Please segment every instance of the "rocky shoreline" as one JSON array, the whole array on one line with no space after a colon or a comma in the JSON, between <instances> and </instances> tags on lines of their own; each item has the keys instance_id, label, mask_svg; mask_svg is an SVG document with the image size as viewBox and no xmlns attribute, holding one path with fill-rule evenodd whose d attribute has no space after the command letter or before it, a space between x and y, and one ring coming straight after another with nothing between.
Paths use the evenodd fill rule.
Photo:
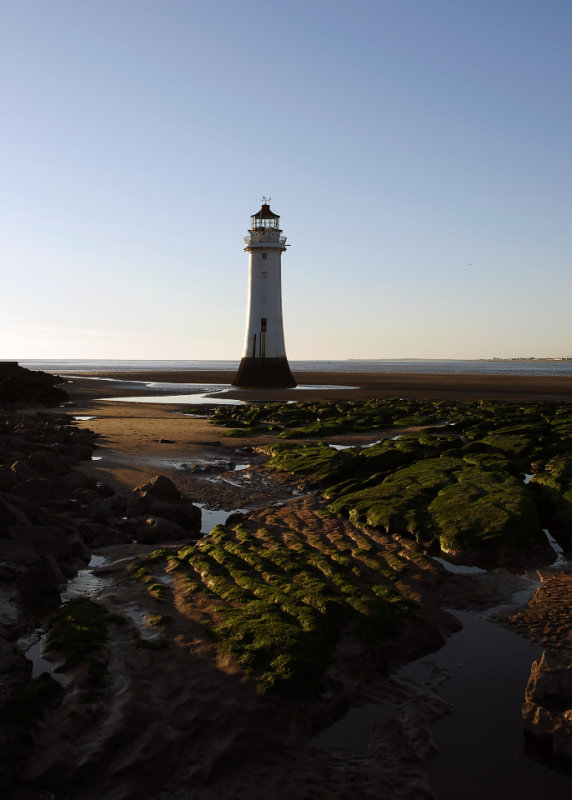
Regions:
<instances>
[{"instance_id":1,"label":"rocky shoreline","mask_svg":"<svg viewBox=\"0 0 572 800\"><path fill-rule=\"evenodd\" d=\"M14 645L18 639L43 623L60 606L60 593L71 578L88 565L93 551L104 546L129 543L136 537L143 544L172 540L196 540L200 526L201 510L185 499L168 478L158 477L128 493L120 494L77 468L90 460L97 445L95 436L89 431L78 428L70 415L56 412L39 412L18 413L6 410L0 418L0 669L1 675L0 716L2 723L0 734L0 794L10 796L24 754L19 729L17 696L29 679L31 665Z\"/></svg>"},{"instance_id":2,"label":"rocky shoreline","mask_svg":"<svg viewBox=\"0 0 572 800\"><path fill-rule=\"evenodd\" d=\"M371 799L382 788L391 800L433 798L427 768L435 748L431 735L431 723L451 710L437 693L444 674L416 687L391 677L390 670L422 653L438 649L459 623L442 608L486 608L507 601L522 584L503 569L477 575L452 574L406 536L356 526L329 513L319 492L304 478L275 473L271 479L260 465L234 473L235 460L260 461L247 438L237 459L236 444L217 441L221 433L194 419L205 461L219 461L214 472L163 457L165 475L153 475L142 455L134 459L110 434L113 420L79 421L61 411L5 410L0 431L0 591L4 600L1 631L1 792L14 800L129 800L140 795L161 798L266 798L270 792L281 799L312 792L314 797ZM351 625L341 630L320 694L313 699L261 694L254 679L224 655L208 632L209 620L219 618L220 598L190 589L193 579L182 561L199 541L200 512L195 504L253 509L226 528L229 553L249 540L309 549L311 559L323 559L333 545L340 553L352 553L354 569L363 569L360 559L382 558L391 566L393 589L420 608L418 617L404 618L398 638L365 645ZM569 589L566 574L544 572L545 582L527 607L515 611L506 623L553 646L560 641L560 663L546 656L539 668L534 667L525 702L525 720L539 716L538 707L545 701L539 671L562 669L569 627L555 609ZM362 754L323 748L311 738L350 707L373 701L389 709ZM100 582L94 605L67 605L92 637L86 655L76 663L53 632L62 589L79 572L90 572ZM138 409L129 420L134 447L149 438L149 453L184 453L197 446L197 433L181 448L181 432L191 425L165 408L150 420ZM31 664L19 651L16 643L32 630L49 628L45 647L67 682L64 692L30 682ZM21 734L22 693L45 705L27 741ZM556 709L560 738L567 724L566 707ZM140 479L127 485L120 454L126 452L129 474ZM104 407L84 402L80 408L88 417ZM553 690L548 691L548 710L554 713ZM31 683L45 694L26 695ZM546 713L538 730L546 740ZM94 552L100 565L87 569ZM96 447L103 461L91 461ZM57 625L71 624L65 615Z\"/></svg>"}]
</instances>

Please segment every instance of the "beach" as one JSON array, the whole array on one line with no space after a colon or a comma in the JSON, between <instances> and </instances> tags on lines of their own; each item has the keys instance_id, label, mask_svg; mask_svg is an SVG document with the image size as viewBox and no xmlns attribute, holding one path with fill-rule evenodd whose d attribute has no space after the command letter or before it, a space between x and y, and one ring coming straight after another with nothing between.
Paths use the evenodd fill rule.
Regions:
<instances>
[{"instance_id":1,"label":"beach","mask_svg":"<svg viewBox=\"0 0 572 800\"><path fill-rule=\"evenodd\" d=\"M322 557L333 546L343 552L371 546L391 562L405 565L395 585L403 596L418 604L423 613L405 624L400 639L368 649L349 631L340 637L325 676L327 691L310 701L258 694L254 682L217 650L202 628L205 615L216 613L216 599L190 594L183 575L152 569L154 586L166 586L169 622L155 631L144 624L144 617L165 615L166 604L150 596L145 582L134 580L128 563L158 546L169 558L177 553L177 543L135 544L128 537L116 545L107 540L91 551L104 563L84 571L95 581L99 599L113 615L131 614L131 624L110 629L108 671L114 692L97 712L97 748L88 721L75 718L72 695L42 731L23 775L29 783L50 786L57 765L56 783L83 800L105 795L128 799L146 793L153 798L184 797L197 790L205 800L277 797L374 798L382 788L391 800L432 799L430 764L437 763L446 777L448 770L442 756L434 762L433 726L445 716L457 724L453 708L439 693L458 667L439 666L440 647L448 639L455 663L455 634L461 625L448 609L461 609L484 614L495 608L498 621L548 649L566 654L572 620L559 601L570 592L569 572L558 573L557 584L548 571L538 592L534 593L534 579L498 569L485 573L457 574L422 554L408 537L370 528L361 531L347 520L330 515L316 486L299 476L265 470L260 448L276 439L266 431L232 439L205 417L205 404L231 398L248 401L343 400L395 397L465 401L492 399L521 403L572 400L572 381L560 377L299 372L295 377L304 388L289 390L239 390L228 387L233 374L225 371L156 371L66 375L64 386L70 398L64 409L80 432L94 431L96 447L90 460L81 461L81 469L97 486L102 499L90 502L91 513L121 527L125 498L156 475L165 475L189 501L202 507L204 534L234 511L242 511L249 536L295 537ZM522 756L518 747L505 754L514 767L498 776L498 791L487 791L491 799L504 797L514 769L518 769L522 800L536 797L546 786L557 800L568 798L572 779L553 773ZM375 724L357 732L348 721L341 749L332 743L330 728L362 706L376 710ZM422 683L405 682L391 671L408 662L434 665ZM328 437L330 444L365 446L372 442L372 431L349 432ZM533 594L530 606L510 610L513 593ZM509 683L514 640L495 656L506 662ZM467 686L461 693L484 708L494 705ZM147 648L133 648L133 625L151 641ZM455 797L458 784L449 789L437 776L438 798ZM188 384L197 384L203 405L192 406ZM514 691L518 732L524 685ZM492 759L487 731L483 731L481 760ZM89 784L76 772L74 759L82 758ZM466 798L480 798L484 786L475 782ZM168 402L140 402L162 390ZM373 438L391 438L396 431L376 429ZM171 644L166 651L150 647L155 641ZM455 760L455 736L448 757ZM399 432L420 430L414 425Z\"/></svg>"},{"instance_id":2,"label":"beach","mask_svg":"<svg viewBox=\"0 0 572 800\"><path fill-rule=\"evenodd\" d=\"M316 400L361 400L397 397L416 399L438 399L468 402L487 399L511 402L572 402L572 379L556 376L423 374L302 372L294 374L299 386L295 389L238 389L230 385L234 372L206 371L93 372L67 378L66 389L80 416L96 416L95 420L79 421L78 425L92 430L101 436L107 456L101 464L92 464L87 469L113 484L131 488L160 469L169 469L169 463L208 458L224 457L234 451L235 443L224 438L222 430L211 425L208 420L181 414L185 407L174 399L172 403L135 402L136 398L157 394L156 388L147 384L170 384L169 395L188 394L188 384L197 384L209 398L209 387L225 387L213 396L213 404L222 397L246 402ZM263 445L273 438L258 435L252 439L241 440L243 445ZM107 397L134 397L134 402L110 402ZM368 435L352 434L351 441L357 444L368 439Z\"/></svg>"},{"instance_id":3,"label":"beach","mask_svg":"<svg viewBox=\"0 0 572 800\"><path fill-rule=\"evenodd\" d=\"M240 389L230 386L224 396L249 401L276 400L352 399L361 400L377 397L402 397L416 399L446 399L464 401L487 399L516 402L538 401L542 400L572 402L572 377L554 375L492 374L445 374L378 372L321 372L294 372L298 385L297 389ZM92 377L129 381L209 384L230 385L235 372L206 370L182 371L146 371L84 372L74 384L88 395L112 396L112 390L106 388L103 393L81 382L83 378ZM135 393L139 390L129 389Z\"/></svg>"}]
</instances>

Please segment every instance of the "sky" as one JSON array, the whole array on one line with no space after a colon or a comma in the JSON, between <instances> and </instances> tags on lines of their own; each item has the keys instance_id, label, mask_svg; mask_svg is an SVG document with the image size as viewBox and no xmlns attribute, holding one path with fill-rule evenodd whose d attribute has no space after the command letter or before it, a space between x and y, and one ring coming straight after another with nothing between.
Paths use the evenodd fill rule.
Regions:
<instances>
[{"instance_id":1,"label":"sky","mask_svg":"<svg viewBox=\"0 0 572 800\"><path fill-rule=\"evenodd\" d=\"M554 357L572 355L572 233L572 2L568 0L42 0L4 0L0 5L0 269L1 275L0 358L240 359L246 319L248 264L243 239L264 195L269 196L291 246L282 257L283 312L287 352L290 359Z\"/></svg>"}]
</instances>

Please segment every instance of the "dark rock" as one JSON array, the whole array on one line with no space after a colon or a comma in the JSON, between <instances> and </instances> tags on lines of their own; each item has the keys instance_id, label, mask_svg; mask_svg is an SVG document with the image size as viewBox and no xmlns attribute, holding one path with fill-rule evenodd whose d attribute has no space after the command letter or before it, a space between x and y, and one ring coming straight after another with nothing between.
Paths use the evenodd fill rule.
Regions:
<instances>
[{"instance_id":1,"label":"dark rock","mask_svg":"<svg viewBox=\"0 0 572 800\"><path fill-rule=\"evenodd\" d=\"M69 537L69 543L72 556L81 560L88 564L91 556L90 550L87 547L80 533L76 532L75 534Z\"/></svg>"},{"instance_id":2,"label":"dark rock","mask_svg":"<svg viewBox=\"0 0 572 800\"><path fill-rule=\"evenodd\" d=\"M97 491L99 495L103 497L110 498L115 495L115 490L110 486L106 484L101 483L97 483Z\"/></svg>"},{"instance_id":3,"label":"dark rock","mask_svg":"<svg viewBox=\"0 0 572 800\"><path fill-rule=\"evenodd\" d=\"M125 512L127 500L125 496L119 494L113 494L107 501L110 507L113 511L115 515L120 517L125 516Z\"/></svg>"},{"instance_id":4,"label":"dark rock","mask_svg":"<svg viewBox=\"0 0 572 800\"><path fill-rule=\"evenodd\" d=\"M60 475L53 475L44 475L43 478L49 481L52 488L52 496L51 498L52 502L56 502L68 499L70 495L69 487L67 485L65 481L65 477Z\"/></svg>"},{"instance_id":5,"label":"dark rock","mask_svg":"<svg viewBox=\"0 0 572 800\"><path fill-rule=\"evenodd\" d=\"M0 495L0 536L3 536L2 530L6 527L12 525L29 525L29 520L27 516L24 512L7 501L6 498Z\"/></svg>"},{"instance_id":6,"label":"dark rock","mask_svg":"<svg viewBox=\"0 0 572 800\"><path fill-rule=\"evenodd\" d=\"M89 516L98 522L106 523L113 519L114 513L109 503L105 499L98 498L86 508L86 511Z\"/></svg>"},{"instance_id":7,"label":"dark rock","mask_svg":"<svg viewBox=\"0 0 572 800\"><path fill-rule=\"evenodd\" d=\"M124 543L130 541L133 537L130 531L124 530L123 524L111 526L92 522L83 522L78 524L78 533L80 533L85 543L91 547L99 547L112 544Z\"/></svg>"},{"instance_id":8,"label":"dark rock","mask_svg":"<svg viewBox=\"0 0 572 800\"><path fill-rule=\"evenodd\" d=\"M157 501L172 502L181 502L181 496L179 491L173 482L165 476L160 475L154 477L144 484L139 486L134 489L127 501L126 508L126 512L127 516L137 516L149 512L153 503Z\"/></svg>"},{"instance_id":9,"label":"dark rock","mask_svg":"<svg viewBox=\"0 0 572 800\"><path fill-rule=\"evenodd\" d=\"M36 474L27 461L17 460L12 463L10 468L16 477L19 482L23 481L31 478L35 476Z\"/></svg>"},{"instance_id":10,"label":"dark rock","mask_svg":"<svg viewBox=\"0 0 572 800\"><path fill-rule=\"evenodd\" d=\"M137 528L137 540L143 543L155 544L164 541L179 540L186 537L184 529L176 523L160 517L148 517L145 522Z\"/></svg>"},{"instance_id":11,"label":"dark rock","mask_svg":"<svg viewBox=\"0 0 572 800\"><path fill-rule=\"evenodd\" d=\"M31 468L36 472L43 474L64 475L71 470L65 458L57 452L46 450L34 451L27 457L27 461Z\"/></svg>"},{"instance_id":12,"label":"dark rock","mask_svg":"<svg viewBox=\"0 0 572 800\"><path fill-rule=\"evenodd\" d=\"M66 532L63 528L57 526L21 525L14 525L6 528L4 532L4 537L20 542L41 555L67 559L71 558L71 550Z\"/></svg>"},{"instance_id":13,"label":"dark rock","mask_svg":"<svg viewBox=\"0 0 572 800\"><path fill-rule=\"evenodd\" d=\"M50 568L46 565L31 567L23 572L19 577L18 582L18 587L23 603L29 607L36 609L43 608L53 608L59 605L60 601L60 594L57 582L54 577Z\"/></svg>"},{"instance_id":14,"label":"dark rock","mask_svg":"<svg viewBox=\"0 0 572 800\"><path fill-rule=\"evenodd\" d=\"M18 479L15 473L9 466L4 464L0 466L0 490L10 490L18 483Z\"/></svg>"},{"instance_id":15,"label":"dark rock","mask_svg":"<svg viewBox=\"0 0 572 800\"><path fill-rule=\"evenodd\" d=\"M91 489L95 490L97 482L95 479L77 470L73 470L63 477L64 484L70 493L77 489Z\"/></svg>"},{"instance_id":16,"label":"dark rock","mask_svg":"<svg viewBox=\"0 0 572 800\"><path fill-rule=\"evenodd\" d=\"M32 477L18 485L14 490L14 492L26 498L31 502L40 506L47 505L52 498L53 492L52 486L49 480L44 477Z\"/></svg>"},{"instance_id":17,"label":"dark rock","mask_svg":"<svg viewBox=\"0 0 572 800\"><path fill-rule=\"evenodd\" d=\"M54 406L68 401L68 394L55 385L62 382L60 378L41 371L31 371L21 367L16 362L14 368L8 373L1 373L0 378L0 404L40 404L46 406Z\"/></svg>"},{"instance_id":18,"label":"dark rock","mask_svg":"<svg viewBox=\"0 0 572 800\"><path fill-rule=\"evenodd\" d=\"M201 509L189 502L172 503L158 500L153 502L149 510L152 515L158 516L176 523L185 527L200 528L202 517Z\"/></svg>"},{"instance_id":19,"label":"dark rock","mask_svg":"<svg viewBox=\"0 0 572 800\"><path fill-rule=\"evenodd\" d=\"M92 489L78 489L73 492L73 498L79 502L85 505L90 505L98 500L98 495L96 490Z\"/></svg>"},{"instance_id":20,"label":"dark rock","mask_svg":"<svg viewBox=\"0 0 572 800\"><path fill-rule=\"evenodd\" d=\"M30 566L37 563L40 557L36 551L19 541L8 539L0 539L0 562L10 562Z\"/></svg>"}]
</instances>

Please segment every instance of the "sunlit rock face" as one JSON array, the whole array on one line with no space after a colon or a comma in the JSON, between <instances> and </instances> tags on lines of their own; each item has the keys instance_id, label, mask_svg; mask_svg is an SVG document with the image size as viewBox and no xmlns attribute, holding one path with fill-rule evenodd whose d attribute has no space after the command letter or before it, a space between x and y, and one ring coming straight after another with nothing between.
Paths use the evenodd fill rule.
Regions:
<instances>
[{"instance_id":1,"label":"sunlit rock face","mask_svg":"<svg viewBox=\"0 0 572 800\"><path fill-rule=\"evenodd\" d=\"M525 730L530 734L551 747L552 754L572 760L572 652L550 652L544 651L540 660L533 663L529 680L526 689L522 713Z\"/></svg>"}]
</instances>

